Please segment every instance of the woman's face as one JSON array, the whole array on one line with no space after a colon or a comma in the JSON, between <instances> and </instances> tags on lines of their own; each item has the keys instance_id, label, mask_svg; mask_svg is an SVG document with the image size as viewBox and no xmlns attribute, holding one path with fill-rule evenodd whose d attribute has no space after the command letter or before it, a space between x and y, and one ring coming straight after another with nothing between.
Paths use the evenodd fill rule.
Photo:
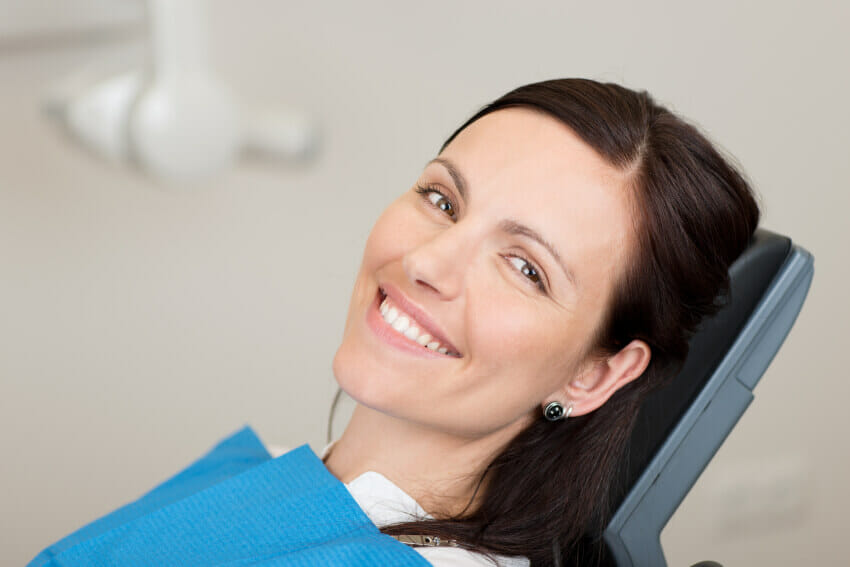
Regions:
<instances>
[{"instance_id":1,"label":"woman's face","mask_svg":"<svg viewBox=\"0 0 850 567\"><path fill-rule=\"evenodd\" d=\"M580 359L601 319L632 242L632 213L626 193L626 175L609 165L562 123L538 111L512 107L486 115L463 130L435 160L428 164L412 188L391 204L379 218L369 236L353 292L342 342L334 359L334 373L341 387L356 401L381 412L454 435L477 437L539 417L543 403L555 399L566 403L587 361Z\"/></svg>"}]
</instances>

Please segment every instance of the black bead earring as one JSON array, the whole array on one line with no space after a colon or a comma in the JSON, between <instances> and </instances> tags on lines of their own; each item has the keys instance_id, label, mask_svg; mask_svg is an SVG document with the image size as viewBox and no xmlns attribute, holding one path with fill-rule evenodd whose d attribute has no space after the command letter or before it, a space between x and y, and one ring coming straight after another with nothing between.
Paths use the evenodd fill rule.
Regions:
<instances>
[{"instance_id":1,"label":"black bead earring","mask_svg":"<svg viewBox=\"0 0 850 567\"><path fill-rule=\"evenodd\" d=\"M569 417L573 408L571 403L565 412L564 407L559 401L553 401L548 404L544 410L544 415L547 420L552 421L557 421Z\"/></svg>"}]
</instances>

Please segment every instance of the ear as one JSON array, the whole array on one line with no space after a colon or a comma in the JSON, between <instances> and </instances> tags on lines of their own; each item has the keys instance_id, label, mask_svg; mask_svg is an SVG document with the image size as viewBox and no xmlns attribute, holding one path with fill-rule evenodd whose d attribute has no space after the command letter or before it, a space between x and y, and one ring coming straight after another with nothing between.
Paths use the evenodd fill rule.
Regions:
<instances>
[{"instance_id":1,"label":"ear","mask_svg":"<svg viewBox=\"0 0 850 567\"><path fill-rule=\"evenodd\" d=\"M619 389L640 376L648 366L651 358L651 349L644 341L634 340L616 354L606 359L591 362L579 376L571 380L566 386L562 394L567 402L573 405L572 416L582 415L592 412L603 404Z\"/></svg>"}]
</instances>

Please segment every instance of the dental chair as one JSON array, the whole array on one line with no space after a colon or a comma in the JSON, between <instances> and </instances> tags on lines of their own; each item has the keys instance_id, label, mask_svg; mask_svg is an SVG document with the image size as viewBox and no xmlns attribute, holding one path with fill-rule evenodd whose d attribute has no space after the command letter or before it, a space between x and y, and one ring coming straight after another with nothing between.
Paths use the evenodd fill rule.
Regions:
<instances>
[{"instance_id":1,"label":"dental chair","mask_svg":"<svg viewBox=\"0 0 850 567\"><path fill-rule=\"evenodd\" d=\"M731 290L729 301L715 316L704 321L690 342L689 354L679 374L666 386L653 393L643 404L613 485L611 500L615 512L601 536L604 546L601 565L621 567L666 567L666 563L660 542L661 531L753 399L753 390L791 329L807 295L813 275L813 256L787 237L758 228L749 246L730 268ZM707 560L694 566L720 566ZM588 540L600 540L598 534Z\"/></svg>"}]
</instances>

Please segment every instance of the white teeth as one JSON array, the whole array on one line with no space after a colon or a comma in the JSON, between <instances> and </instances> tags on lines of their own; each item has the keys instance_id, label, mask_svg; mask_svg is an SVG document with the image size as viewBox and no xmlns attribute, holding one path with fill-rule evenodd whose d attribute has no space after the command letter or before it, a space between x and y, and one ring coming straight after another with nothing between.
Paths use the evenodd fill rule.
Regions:
<instances>
[{"instance_id":1,"label":"white teeth","mask_svg":"<svg viewBox=\"0 0 850 567\"><path fill-rule=\"evenodd\" d=\"M399 316L392 324L393 328L398 331L402 333L410 326L410 320L405 316Z\"/></svg>"},{"instance_id":2,"label":"white teeth","mask_svg":"<svg viewBox=\"0 0 850 567\"><path fill-rule=\"evenodd\" d=\"M414 326L410 326L405 332L404 330L404 335L408 338L412 340L417 340L417 339L419 335L419 331L418 327Z\"/></svg>"},{"instance_id":3,"label":"white teeth","mask_svg":"<svg viewBox=\"0 0 850 567\"><path fill-rule=\"evenodd\" d=\"M399 315L399 311L393 306L384 317L388 324L392 324L397 319Z\"/></svg>"},{"instance_id":4,"label":"white teeth","mask_svg":"<svg viewBox=\"0 0 850 567\"><path fill-rule=\"evenodd\" d=\"M388 297L384 299L378 308L384 320L394 329L409 339L416 342L420 345L434 351L444 354L448 354L448 347L442 347L439 341L433 340L433 337L429 334L420 330L420 329L409 316L400 311L388 301ZM453 352L451 356L457 356Z\"/></svg>"}]
</instances>

